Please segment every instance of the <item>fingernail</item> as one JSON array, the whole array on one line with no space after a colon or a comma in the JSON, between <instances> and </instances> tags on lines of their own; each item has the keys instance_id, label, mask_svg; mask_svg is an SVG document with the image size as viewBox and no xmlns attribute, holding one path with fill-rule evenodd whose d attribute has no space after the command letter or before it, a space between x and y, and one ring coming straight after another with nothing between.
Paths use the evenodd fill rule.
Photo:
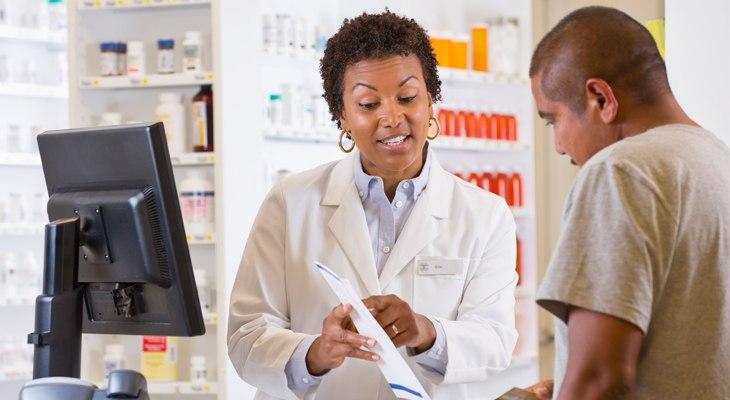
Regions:
<instances>
[{"instance_id":1,"label":"fingernail","mask_svg":"<svg viewBox=\"0 0 730 400\"><path fill-rule=\"evenodd\" d=\"M377 361L381 358L377 355L373 355L372 357L371 355L371 359L375 361Z\"/></svg>"},{"instance_id":2,"label":"fingernail","mask_svg":"<svg viewBox=\"0 0 730 400\"><path fill-rule=\"evenodd\" d=\"M367 340L367 344L369 347L373 347L375 344L375 340L373 339L369 339Z\"/></svg>"}]
</instances>

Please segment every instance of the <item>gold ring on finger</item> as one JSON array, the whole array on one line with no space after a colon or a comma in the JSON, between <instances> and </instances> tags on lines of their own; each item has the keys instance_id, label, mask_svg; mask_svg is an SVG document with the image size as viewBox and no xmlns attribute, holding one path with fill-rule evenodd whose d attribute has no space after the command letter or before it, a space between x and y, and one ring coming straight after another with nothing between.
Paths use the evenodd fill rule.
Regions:
<instances>
[{"instance_id":1,"label":"gold ring on finger","mask_svg":"<svg viewBox=\"0 0 730 400\"><path fill-rule=\"evenodd\" d=\"M391 325L393 331L396 336L400 333L400 332L396 325L394 324Z\"/></svg>"}]
</instances>

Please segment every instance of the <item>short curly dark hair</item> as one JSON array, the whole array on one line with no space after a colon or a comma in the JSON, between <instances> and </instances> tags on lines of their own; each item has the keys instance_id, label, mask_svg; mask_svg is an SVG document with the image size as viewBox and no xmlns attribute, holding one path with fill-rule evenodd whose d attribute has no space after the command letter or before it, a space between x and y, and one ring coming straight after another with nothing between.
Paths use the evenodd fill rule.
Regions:
<instances>
[{"instance_id":1,"label":"short curly dark hair","mask_svg":"<svg viewBox=\"0 0 730 400\"><path fill-rule=\"evenodd\" d=\"M324 55L320 62L320 73L323 81L324 97L328 104L332 119L341 128L339 120L343 110L343 85L345 69L349 66L366 59L382 59L397 55L407 56L413 54L420 60L427 89L433 102L441 101L441 82L438 77L437 63L428 36L425 31L415 20L397 15L387 10L378 14L363 14L353 19L345 19L339 30L328 40Z\"/></svg>"}]
</instances>

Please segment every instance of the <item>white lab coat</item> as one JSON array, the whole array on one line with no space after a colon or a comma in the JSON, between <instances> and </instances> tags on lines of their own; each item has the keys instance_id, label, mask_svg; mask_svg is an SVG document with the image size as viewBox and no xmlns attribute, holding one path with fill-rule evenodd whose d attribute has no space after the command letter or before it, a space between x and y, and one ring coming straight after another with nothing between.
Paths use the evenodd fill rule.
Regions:
<instances>
[{"instance_id":1,"label":"white lab coat","mask_svg":"<svg viewBox=\"0 0 730 400\"><path fill-rule=\"evenodd\" d=\"M416 363L400 349L412 369L434 400L478 398L469 393L469 382L480 381L508 367L517 338L514 320L515 257L516 247L514 218L503 199L466 183L445 171L434 158L427 186L418 199L378 278L363 207L354 182L353 167L354 155L344 159L286 178L270 191L260 209L249 236L231 295L228 334L228 352L234 367L245 381L259 389L255 399L394 399L393 395L375 363L352 359L326 374L320 385L304 393L295 393L288 388L284 367L303 337L320 334L323 320L338 301L312 263L316 260L322 262L351 283L363 298L373 295L394 294L410 304L415 312L432 317L443 325L448 347L448 364L444 377ZM456 273L449 275L423 275L416 269L416 261L425 257L457 266Z\"/></svg>"}]
</instances>

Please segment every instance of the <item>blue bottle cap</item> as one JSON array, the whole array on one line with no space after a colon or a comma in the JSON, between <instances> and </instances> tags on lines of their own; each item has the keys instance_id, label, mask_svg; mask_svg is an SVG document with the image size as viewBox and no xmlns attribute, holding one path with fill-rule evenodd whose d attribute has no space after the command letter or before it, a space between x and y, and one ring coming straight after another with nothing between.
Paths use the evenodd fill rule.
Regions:
<instances>
[{"instance_id":1,"label":"blue bottle cap","mask_svg":"<svg viewBox=\"0 0 730 400\"><path fill-rule=\"evenodd\" d=\"M100 43L100 48L101 52L115 51L114 50L114 43L110 42L104 42Z\"/></svg>"},{"instance_id":2,"label":"blue bottle cap","mask_svg":"<svg viewBox=\"0 0 730 400\"><path fill-rule=\"evenodd\" d=\"M174 47L174 40L172 39L161 39L159 40L158 41L158 49L173 49Z\"/></svg>"}]
</instances>

